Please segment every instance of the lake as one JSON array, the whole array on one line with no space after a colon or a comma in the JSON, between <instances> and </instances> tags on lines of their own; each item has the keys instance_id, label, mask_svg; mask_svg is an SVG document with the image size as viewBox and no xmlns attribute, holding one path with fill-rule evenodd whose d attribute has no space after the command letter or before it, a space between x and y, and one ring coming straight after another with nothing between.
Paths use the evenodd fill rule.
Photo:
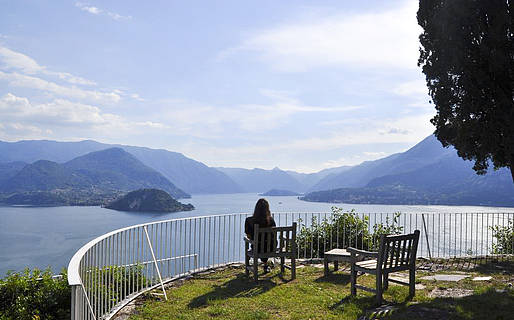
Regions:
<instances>
[{"instance_id":1,"label":"lake","mask_svg":"<svg viewBox=\"0 0 514 320\"><path fill-rule=\"evenodd\" d=\"M7 270L19 271L26 267L36 267L43 268L50 266L55 271L59 271L63 267L67 267L69 261L75 252L83 245L92 239L107 232L123 227L147 222L186 217L229 213L252 212L256 201L261 196L253 194L194 195L191 199L181 201L186 203L191 202L195 207L195 211L162 214L122 212L96 207L0 207L0 277L4 276ZM272 212L330 212L330 208L335 205L346 210L354 209L358 212L372 213L377 212L389 213L398 212L454 213L459 212L514 212L514 208L458 206L429 206L340 204L305 202L298 200L294 195L285 197L267 197L271 208Z\"/></svg>"}]
</instances>

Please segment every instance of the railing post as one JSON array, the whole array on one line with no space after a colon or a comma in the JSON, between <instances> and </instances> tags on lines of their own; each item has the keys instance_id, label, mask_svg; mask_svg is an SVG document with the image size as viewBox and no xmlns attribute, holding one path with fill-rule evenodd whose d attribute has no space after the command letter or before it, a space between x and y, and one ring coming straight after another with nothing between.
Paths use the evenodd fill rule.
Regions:
<instances>
[{"instance_id":1,"label":"railing post","mask_svg":"<svg viewBox=\"0 0 514 320\"><path fill-rule=\"evenodd\" d=\"M428 238L427 228L426 226L424 214L422 214L422 218L425 234L427 244L427 248L429 256L429 259L432 260L431 252L430 247L429 241Z\"/></svg>"},{"instance_id":2,"label":"railing post","mask_svg":"<svg viewBox=\"0 0 514 320\"><path fill-rule=\"evenodd\" d=\"M167 295L164 286L159 268L157 262L149 236L146 225L143 227L147 240L151 253L152 257L154 261L155 267L158 274L159 279L165 298L166 302L168 300L167 297Z\"/></svg>"},{"instance_id":3,"label":"railing post","mask_svg":"<svg viewBox=\"0 0 514 320\"><path fill-rule=\"evenodd\" d=\"M72 285L71 288L71 320L77 320L79 319L78 314L79 308L77 308L77 302L78 286L76 285Z\"/></svg>"}]
</instances>

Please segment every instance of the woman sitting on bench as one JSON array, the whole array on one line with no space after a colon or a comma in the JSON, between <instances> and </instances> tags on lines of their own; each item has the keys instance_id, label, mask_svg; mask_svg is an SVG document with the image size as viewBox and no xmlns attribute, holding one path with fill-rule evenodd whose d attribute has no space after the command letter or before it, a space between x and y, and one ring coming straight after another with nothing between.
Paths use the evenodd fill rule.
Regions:
<instances>
[{"instance_id":1,"label":"woman sitting on bench","mask_svg":"<svg viewBox=\"0 0 514 320\"><path fill-rule=\"evenodd\" d=\"M254 237L254 224L258 224L260 228L275 227L276 224L271 214L269 207L269 203L265 199L261 198L257 202L255 206L253 216L246 218L245 223L245 232L247 236L252 241ZM268 258L261 258L261 260L264 264L264 272L267 273L270 269L268 265ZM258 252L266 252L266 248L268 248L268 243L269 239L264 239L264 251L260 247L260 242L259 245ZM252 248L253 251L256 248ZM273 240L276 241L276 239Z\"/></svg>"}]
</instances>

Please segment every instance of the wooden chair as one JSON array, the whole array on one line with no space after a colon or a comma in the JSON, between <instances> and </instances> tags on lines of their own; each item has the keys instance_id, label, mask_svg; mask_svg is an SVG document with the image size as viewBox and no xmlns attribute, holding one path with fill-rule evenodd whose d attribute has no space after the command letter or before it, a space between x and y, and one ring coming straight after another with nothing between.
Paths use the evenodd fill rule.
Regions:
<instances>
[{"instance_id":1,"label":"wooden chair","mask_svg":"<svg viewBox=\"0 0 514 320\"><path fill-rule=\"evenodd\" d=\"M291 270L291 275L292 279L296 279L296 257L297 253L296 240L296 222L291 225L293 226L283 227L260 228L258 224L254 224L254 239L252 240L245 236L244 238L245 244L245 272L248 277L251 269L253 271L254 281L258 283L258 262L259 258L280 258L280 267L281 273L284 273L284 269L287 268ZM285 266L285 259L287 258L291 260L291 266ZM253 266L250 266L250 258L253 258Z\"/></svg>"},{"instance_id":2,"label":"wooden chair","mask_svg":"<svg viewBox=\"0 0 514 320\"><path fill-rule=\"evenodd\" d=\"M409 286L409 297L415 296L415 263L420 231L416 229L413 234L397 235L381 235L380 239L378 252L371 252L350 247L346 250L352 254L351 275L351 294L356 295L356 288L367 291L376 293L377 297L377 303L382 305L382 295L384 290L387 290L389 281ZM369 288L362 286L356 284L357 272L373 274L376 276L376 289ZM389 279L389 273L402 271L409 270L409 282L407 283L392 279ZM365 257L371 257L375 259L369 260L358 261Z\"/></svg>"}]
</instances>

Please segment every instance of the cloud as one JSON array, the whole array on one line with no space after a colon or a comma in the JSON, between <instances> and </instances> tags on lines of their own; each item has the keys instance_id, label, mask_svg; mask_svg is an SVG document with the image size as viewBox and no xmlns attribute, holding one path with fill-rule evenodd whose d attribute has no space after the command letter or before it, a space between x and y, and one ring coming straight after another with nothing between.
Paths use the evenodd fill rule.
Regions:
<instances>
[{"instance_id":1,"label":"cloud","mask_svg":"<svg viewBox=\"0 0 514 320\"><path fill-rule=\"evenodd\" d=\"M2 67L7 70L16 70L28 75L43 74L53 76L72 84L87 85L91 86L96 85L96 82L64 72L57 72L48 70L47 68L38 64L35 60L28 56L19 52L14 51L8 48L0 46L0 62L2 63Z\"/></svg>"},{"instance_id":2,"label":"cloud","mask_svg":"<svg viewBox=\"0 0 514 320\"><path fill-rule=\"evenodd\" d=\"M71 101L63 99L55 99L46 103L31 103L29 99L24 97L18 97L10 92L0 98L0 117L2 121L0 128L0 134L1 138L10 140L18 138L53 138L62 139L62 134L69 138L75 136L89 137L97 135L104 140L106 135L118 135L125 136L143 131L169 129L169 127L159 122L145 121L132 121L115 114L103 112L100 107Z\"/></svg>"},{"instance_id":3,"label":"cloud","mask_svg":"<svg viewBox=\"0 0 514 320\"><path fill-rule=\"evenodd\" d=\"M303 139L292 139L288 141L283 141L257 145L250 143L246 145L225 148L211 147L207 147L209 153L216 154L225 154L227 157L250 158L254 156L260 156L264 154L300 154L311 153L332 152L347 146L354 146L370 144L414 144L420 141L427 136L433 133L434 129L429 120L432 116L430 113L417 116L408 116L395 119L384 119L378 120L362 119L358 121L352 126L341 127L340 131L335 131L331 134L314 136ZM349 164L354 164L366 160L375 159L379 157L378 155L362 154L358 161L347 156L343 158L346 162L339 159L338 165ZM389 133L391 128L404 128L410 132L409 134L403 134ZM361 123L367 124L363 127Z\"/></svg>"},{"instance_id":4,"label":"cloud","mask_svg":"<svg viewBox=\"0 0 514 320\"><path fill-rule=\"evenodd\" d=\"M400 7L380 13L361 13L355 14L337 13L329 16L325 15L298 22L287 23L267 30L256 32L245 40L239 46L228 49L220 53L220 58L247 52L254 53L277 70L290 72L305 71L315 68L337 66L344 66L362 68L392 68L413 69L417 67L418 49L418 37L421 31L416 21L417 1L405 1Z\"/></svg>"},{"instance_id":5,"label":"cloud","mask_svg":"<svg viewBox=\"0 0 514 320\"><path fill-rule=\"evenodd\" d=\"M315 114L330 113L344 114L348 112L363 108L362 106L319 106L305 105L288 93L270 90L261 90L261 94L265 97L270 98L270 103L264 104L240 104L229 106L215 106L180 100L170 100L158 101L159 105L164 106L165 111L159 115L159 119L167 119L174 124L174 129L179 131L183 134L188 134L195 136L210 137L224 133L231 132L235 129L240 130L244 133L260 133L286 125L294 115L309 113Z\"/></svg>"},{"instance_id":6,"label":"cloud","mask_svg":"<svg viewBox=\"0 0 514 320\"><path fill-rule=\"evenodd\" d=\"M94 15L105 15L117 21L123 20L127 20L133 18L130 16L124 16L114 12L106 11L108 10L103 10L97 7L89 5L89 4L79 2L75 2L75 6L79 8L83 11L87 12Z\"/></svg>"},{"instance_id":7,"label":"cloud","mask_svg":"<svg viewBox=\"0 0 514 320\"><path fill-rule=\"evenodd\" d=\"M7 73L0 71L0 79L8 82L10 86L34 89L61 96L104 103L116 103L120 101L120 96L113 92L103 92L90 90L86 90L76 87L69 87L60 85L37 77L16 73Z\"/></svg>"}]
</instances>

